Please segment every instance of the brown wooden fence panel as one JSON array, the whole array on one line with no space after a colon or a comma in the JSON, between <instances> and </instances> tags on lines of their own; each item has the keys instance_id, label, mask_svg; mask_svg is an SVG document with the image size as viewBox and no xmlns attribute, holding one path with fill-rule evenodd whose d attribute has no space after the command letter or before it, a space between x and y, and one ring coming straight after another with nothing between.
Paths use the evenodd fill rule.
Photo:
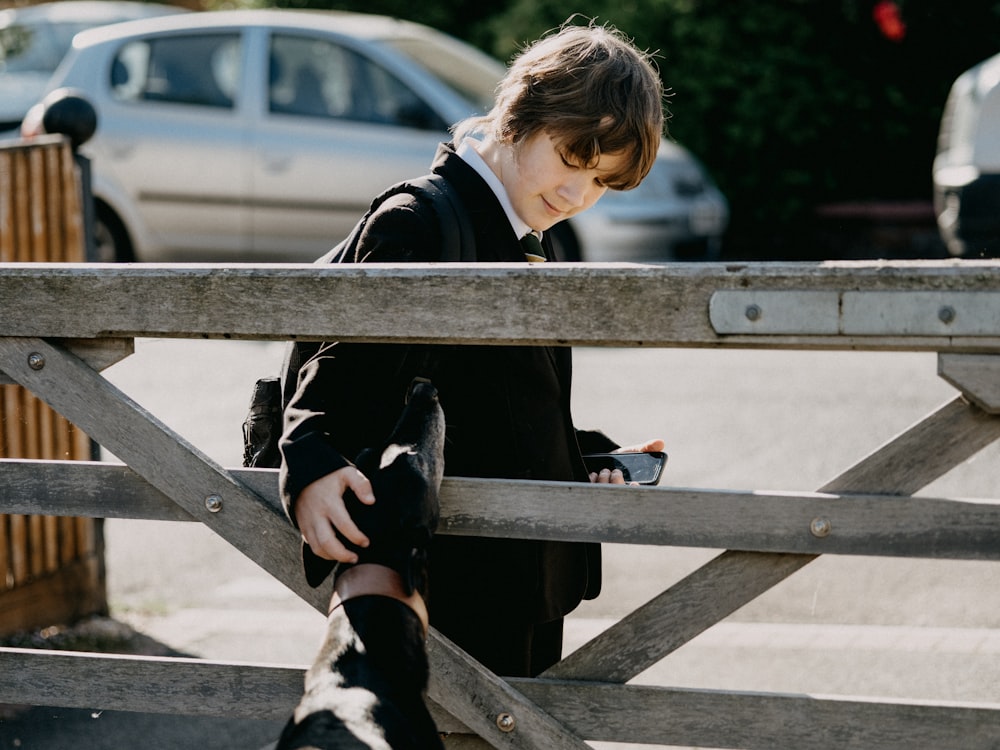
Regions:
<instances>
[{"instance_id":1,"label":"brown wooden fence panel","mask_svg":"<svg viewBox=\"0 0 1000 750\"><path fill-rule=\"evenodd\" d=\"M102 559L100 520L48 516L0 515L0 634L70 621L107 609ZM0 145L0 262L82 262L85 250L80 176L68 141L59 136L48 136L29 142L18 141ZM0 456L13 458L89 460L91 442L83 433L20 385L0 385Z\"/></svg>"}]
</instances>

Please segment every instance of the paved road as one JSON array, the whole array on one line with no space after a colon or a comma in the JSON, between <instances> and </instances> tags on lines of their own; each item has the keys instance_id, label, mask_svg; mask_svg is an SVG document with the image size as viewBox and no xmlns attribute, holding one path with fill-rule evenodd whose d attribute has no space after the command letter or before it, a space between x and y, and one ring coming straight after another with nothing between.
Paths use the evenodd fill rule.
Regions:
<instances>
[{"instance_id":1,"label":"paved road","mask_svg":"<svg viewBox=\"0 0 1000 750\"><path fill-rule=\"evenodd\" d=\"M937 375L934 355L857 353L586 349L577 351L574 409L580 427L601 427L623 443L662 435L671 457L664 483L692 487L812 491L955 394ZM694 687L862 695L1000 703L1000 606L1000 564L824 557L640 676L639 682ZM110 520L106 525L109 592L114 616L172 647L207 658L300 664L308 663L321 633L323 619L210 533L196 525ZM203 451L226 466L240 462L240 425L254 379L277 370L281 347L264 343L140 340L134 357L109 369L107 377ZM582 606L569 621L568 648L579 644L712 557L715 551L606 546L606 581L603 596ZM992 446L923 492L939 496L996 497L999 445ZM249 739L211 745L221 749L254 747ZM30 747L62 750L52 738ZM182 739L148 747L190 747Z\"/></svg>"}]
</instances>

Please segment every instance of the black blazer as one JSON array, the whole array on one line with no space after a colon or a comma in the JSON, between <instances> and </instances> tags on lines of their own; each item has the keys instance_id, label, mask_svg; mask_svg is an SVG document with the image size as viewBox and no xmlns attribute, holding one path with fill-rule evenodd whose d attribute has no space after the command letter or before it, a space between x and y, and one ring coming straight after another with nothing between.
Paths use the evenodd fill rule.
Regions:
<instances>
[{"instance_id":1,"label":"black blazer","mask_svg":"<svg viewBox=\"0 0 1000 750\"><path fill-rule=\"evenodd\" d=\"M599 433L577 433L570 413L571 353L568 348L513 346L445 346L329 343L301 368L297 386L285 411L281 477L282 498L290 517L296 497L307 484L341 467L362 450L388 435L400 410L407 387L414 376L429 377L437 386L446 419L445 471L450 476L577 481L589 481L581 456L581 440L587 452L612 449L615 444ZM546 622L570 612L582 599L596 596L600 588L600 546L595 544L437 536L431 549L429 605L432 623L444 608L466 608L524 622ZM440 255L441 233L431 207L409 193L392 197L371 216L358 244L356 262L435 261ZM524 262L523 253L503 209L487 183L448 146L442 146L431 168L455 185L472 221L479 262ZM307 553L307 568L323 565Z\"/></svg>"}]
</instances>

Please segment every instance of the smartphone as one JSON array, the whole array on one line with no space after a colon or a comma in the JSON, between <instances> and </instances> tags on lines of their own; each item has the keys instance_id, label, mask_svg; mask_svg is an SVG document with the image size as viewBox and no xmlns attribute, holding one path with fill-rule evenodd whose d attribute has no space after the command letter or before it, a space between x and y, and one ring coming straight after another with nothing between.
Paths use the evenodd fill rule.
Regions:
<instances>
[{"instance_id":1,"label":"smartphone","mask_svg":"<svg viewBox=\"0 0 1000 750\"><path fill-rule=\"evenodd\" d=\"M614 453L592 454L583 456L588 472L599 472L604 468L621 470L626 482L633 482L644 485L654 485L659 483L663 468L667 460L667 454L663 452L636 452L634 453Z\"/></svg>"}]
</instances>

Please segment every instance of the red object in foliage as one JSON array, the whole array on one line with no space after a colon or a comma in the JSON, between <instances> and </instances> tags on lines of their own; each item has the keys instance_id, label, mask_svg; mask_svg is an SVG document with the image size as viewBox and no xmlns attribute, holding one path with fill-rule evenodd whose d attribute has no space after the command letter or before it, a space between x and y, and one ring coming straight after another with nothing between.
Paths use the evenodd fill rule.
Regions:
<instances>
[{"instance_id":1,"label":"red object in foliage","mask_svg":"<svg viewBox=\"0 0 1000 750\"><path fill-rule=\"evenodd\" d=\"M873 12L873 18L883 35L888 39L895 42L899 42L905 37L906 27L900 16L900 10L897 4L888 0L882 0L874 5Z\"/></svg>"}]
</instances>

